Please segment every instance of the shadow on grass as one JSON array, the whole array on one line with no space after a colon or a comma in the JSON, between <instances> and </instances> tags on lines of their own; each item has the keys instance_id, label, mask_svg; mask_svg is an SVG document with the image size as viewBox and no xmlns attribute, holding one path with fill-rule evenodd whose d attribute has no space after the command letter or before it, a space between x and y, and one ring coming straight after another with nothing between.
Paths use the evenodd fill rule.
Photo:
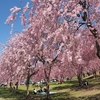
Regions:
<instances>
[{"instance_id":1,"label":"shadow on grass","mask_svg":"<svg viewBox=\"0 0 100 100\"><path fill-rule=\"evenodd\" d=\"M72 86L66 85L62 86L56 86L53 88L51 89L54 90L58 90L56 91L60 90L67 89L71 87Z\"/></svg>"},{"instance_id":2,"label":"shadow on grass","mask_svg":"<svg viewBox=\"0 0 100 100\"><path fill-rule=\"evenodd\" d=\"M46 100L45 95L36 95L32 94L32 91L31 91L29 96L26 98L26 94L25 96L26 92L22 90L18 90L20 91L17 93L13 91L11 92L7 89L5 90L4 88L0 88L0 98L5 98L5 100ZM71 95L67 92L60 92L62 93L51 94L50 96L50 100L100 100L100 94L99 94L92 96L88 97L90 96L86 97L80 97L78 98L70 96ZM8 98L10 99L7 99Z\"/></svg>"},{"instance_id":3,"label":"shadow on grass","mask_svg":"<svg viewBox=\"0 0 100 100\"><path fill-rule=\"evenodd\" d=\"M5 100L42 100L46 100L46 95L41 95L43 94L39 95L37 95L39 94L35 95L31 92L33 91L31 91L29 96L27 98L25 94L26 94L26 91L22 90L18 90L17 94L15 91L9 91L9 89L5 89L0 87L0 98L5 98ZM76 99L71 99L73 98L69 99L65 99L68 97L70 97L69 93L65 92L61 93L51 94L50 96L50 100L74 100ZM10 99L8 99L8 98L9 98Z\"/></svg>"},{"instance_id":4,"label":"shadow on grass","mask_svg":"<svg viewBox=\"0 0 100 100\"><path fill-rule=\"evenodd\" d=\"M69 99L70 95L68 92L64 92L60 93L53 94L49 97L51 97L51 100L74 100L76 99L71 99L73 98Z\"/></svg>"},{"instance_id":5,"label":"shadow on grass","mask_svg":"<svg viewBox=\"0 0 100 100\"><path fill-rule=\"evenodd\" d=\"M56 86L53 88L51 89L53 90L60 91L58 90L69 89L72 91L75 90L73 91L85 90L83 89L88 90L92 90L94 88L100 90L100 83L92 84L87 85L89 86L79 86L78 83L77 84L69 85L67 84L63 86L64 85L60 86Z\"/></svg>"},{"instance_id":6,"label":"shadow on grass","mask_svg":"<svg viewBox=\"0 0 100 100\"><path fill-rule=\"evenodd\" d=\"M31 90L30 92L30 95L28 96L26 96L26 91L25 90L21 90L19 89L17 93L15 90L11 91L7 88L4 88L0 87L0 98L5 98L3 99L6 100L43 100L44 97L45 99L45 95L38 94L36 95L33 94ZM0 99L0 100L1 100L2 99Z\"/></svg>"},{"instance_id":7,"label":"shadow on grass","mask_svg":"<svg viewBox=\"0 0 100 100\"><path fill-rule=\"evenodd\" d=\"M11 98L19 100L22 100L19 98L23 98L21 99L25 98L25 91L19 90L17 93L15 90L11 91L7 88L0 87L0 98L8 98L11 100L13 99L10 99Z\"/></svg>"},{"instance_id":8,"label":"shadow on grass","mask_svg":"<svg viewBox=\"0 0 100 100\"><path fill-rule=\"evenodd\" d=\"M80 87L78 85L78 81L76 80L72 81L74 80L69 80L63 83L67 85L65 85L61 84L60 86L56 86L53 88L52 89L52 90L56 90L59 91L57 90L69 89L67 88L72 89L76 87L76 88ZM74 84L74 85L73 86L73 84Z\"/></svg>"}]
</instances>

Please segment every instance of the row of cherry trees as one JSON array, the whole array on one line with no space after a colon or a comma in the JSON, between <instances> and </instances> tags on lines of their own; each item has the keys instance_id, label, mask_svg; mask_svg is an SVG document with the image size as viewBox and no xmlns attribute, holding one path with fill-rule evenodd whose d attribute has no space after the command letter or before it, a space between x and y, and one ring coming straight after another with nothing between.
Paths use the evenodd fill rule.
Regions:
<instances>
[{"instance_id":1,"label":"row of cherry trees","mask_svg":"<svg viewBox=\"0 0 100 100\"><path fill-rule=\"evenodd\" d=\"M27 80L26 84L27 88L27 96L29 93L29 81L31 78L38 81L38 80L43 79L45 80L47 89L47 100L49 97L49 84L50 78L56 77L61 78L62 76L65 77L71 77L75 75L79 76L78 77L79 83L81 83L81 77L83 73L92 72L96 70L99 70L100 64L100 39L99 41L100 35L99 31L100 29L100 8L99 10L100 5L100 1L99 0L93 1L95 0L31 0L31 3L27 2L26 6L22 8L15 7L10 9L11 13L11 14L6 21L7 25L11 22L13 27L13 20L15 21L19 11L22 12L20 16L21 22L22 20L22 25L27 28L18 33L11 37L4 48L3 52L2 52L0 64L1 75L0 79L3 81L9 82L13 80L14 82L19 81L23 79Z\"/></svg>"}]
</instances>

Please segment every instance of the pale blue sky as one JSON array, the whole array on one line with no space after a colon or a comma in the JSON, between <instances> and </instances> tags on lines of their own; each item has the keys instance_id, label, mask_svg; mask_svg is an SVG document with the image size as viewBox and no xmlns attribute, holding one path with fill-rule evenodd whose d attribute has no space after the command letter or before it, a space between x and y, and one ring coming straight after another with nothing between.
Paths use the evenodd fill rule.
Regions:
<instances>
[{"instance_id":1,"label":"pale blue sky","mask_svg":"<svg viewBox=\"0 0 100 100\"><path fill-rule=\"evenodd\" d=\"M10 38L10 33L9 35L10 31L10 26L9 25L5 25L4 23L7 18L10 14L10 8L15 7L13 6L23 7L26 3L27 2L31 0L22 0L22 2L19 1L21 0L1 0L0 3L0 43L5 44L8 39ZM13 32L17 31L21 31L23 27L22 28L21 23L19 19L18 18L14 27L14 31ZM1 45L0 48L0 54L2 50L2 49Z\"/></svg>"}]
</instances>

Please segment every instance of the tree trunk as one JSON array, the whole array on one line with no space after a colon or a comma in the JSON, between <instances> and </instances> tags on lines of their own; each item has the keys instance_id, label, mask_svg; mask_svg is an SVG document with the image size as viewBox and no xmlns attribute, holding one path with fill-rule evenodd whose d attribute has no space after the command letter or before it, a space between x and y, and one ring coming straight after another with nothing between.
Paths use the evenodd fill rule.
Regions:
<instances>
[{"instance_id":1,"label":"tree trunk","mask_svg":"<svg viewBox=\"0 0 100 100\"><path fill-rule=\"evenodd\" d=\"M46 94L46 100L47 100L51 99L49 97L49 82L46 82L46 91L47 89Z\"/></svg>"},{"instance_id":2,"label":"tree trunk","mask_svg":"<svg viewBox=\"0 0 100 100\"><path fill-rule=\"evenodd\" d=\"M29 69L28 71L26 83L26 94L28 97L29 93L29 86L30 76Z\"/></svg>"},{"instance_id":3,"label":"tree trunk","mask_svg":"<svg viewBox=\"0 0 100 100\"><path fill-rule=\"evenodd\" d=\"M45 78L46 84L46 100L49 100L50 99L49 92L49 82L50 72L48 75L47 72L48 71L44 70L45 76L46 80ZM50 70L49 69L49 71L50 71Z\"/></svg>"},{"instance_id":4,"label":"tree trunk","mask_svg":"<svg viewBox=\"0 0 100 100\"><path fill-rule=\"evenodd\" d=\"M93 35L96 40L95 43L96 41L96 45L97 53L96 54L99 59L100 59L100 45L98 41L99 37L99 33L98 32L92 25L92 23L87 23L87 27L88 27L90 31Z\"/></svg>"},{"instance_id":5,"label":"tree trunk","mask_svg":"<svg viewBox=\"0 0 100 100\"><path fill-rule=\"evenodd\" d=\"M27 97L29 94L29 84L27 84L26 87L27 88L26 90L27 94L26 92Z\"/></svg>"},{"instance_id":6,"label":"tree trunk","mask_svg":"<svg viewBox=\"0 0 100 100\"><path fill-rule=\"evenodd\" d=\"M16 90L18 90L18 85L16 85Z\"/></svg>"},{"instance_id":7,"label":"tree trunk","mask_svg":"<svg viewBox=\"0 0 100 100\"><path fill-rule=\"evenodd\" d=\"M18 91L18 84L16 84L16 94Z\"/></svg>"},{"instance_id":8,"label":"tree trunk","mask_svg":"<svg viewBox=\"0 0 100 100\"><path fill-rule=\"evenodd\" d=\"M82 8L87 10L88 11L84 11L84 13L82 17L80 17L84 20L82 21L86 21L87 19L87 23L86 24L88 28L94 37L96 40L97 38L96 42L96 46L97 52L96 54L99 59L100 59L100 45L98 41L97 40L99 40L99 34L97 30L92 24L93 23L89 21L91 20L87 18L89 17L86 16L88 16L86 12L88 12L89 7L87 8L86 4L87 6L86 0L82 3L84 4L81 3L83 2L79 3L82 7ZM88 6L90 5L89 3ZM84 5L84 6L83 7L83 5Z\"/></svg>"},{"instance_id":9,"label":"tree trunk","mask_svg":"<svg viewBox=\"0 0 100 100\"><path fill-rule=\"evenodd\" d=\"M79 82L79 86L82 86L82 74L81 73L77 75L78 81Z\"/></svg>"},{"instance_id":10,"label":"tree trunk","mask_svg":"<svg viewBox=\"0 0 100 100\"><path fill-rule=\"evenodd\" d=\"M10 91L12 91L13 85L12 80L10 80Z\"/></svg>"},{"instance_id":11,"label":"tree trunk","mask_svg":"<svg viewBox=\"0 0 100 100\"><path fill-rule=\"evenodd\" d=\"M39 70L37 70L30 74L30 70L28 70L27 76L26 85L27 91L26 89L27 93L26 95L28 96L29 94L29 87L30 79L33 75L37 74Z\"/></svg>"},{"instance_id":12,"label":"tree trunk","mask_svg":"<svg viewBox=\"0 0 100 100\"><path fill-rule=\"evenodd\" d=\"M18 89L18 80L15 84L16 88L15 86L16 92Z\"/></svg>"}]
</instances>

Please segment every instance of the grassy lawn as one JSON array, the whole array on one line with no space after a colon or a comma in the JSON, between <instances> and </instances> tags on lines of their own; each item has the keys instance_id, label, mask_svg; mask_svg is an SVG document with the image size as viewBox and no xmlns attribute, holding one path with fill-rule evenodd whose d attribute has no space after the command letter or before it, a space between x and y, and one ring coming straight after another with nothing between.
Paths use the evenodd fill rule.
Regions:
<instances>
[{"instance_id":1,"label":"grassy lawn","mask_svg":"<svg viewBox=\"0 0 100 100\"><path fill-rule=\"evenodd\" d=\"M55 94L50 95L51 99L52 100L100 100L100 76L99 76L95 79L91 76L88 77L86 77L86 79L89 83L89 85L88 86L80 87L79 88L78 83L76 79L75 78L70 81L65 82L61 84L57 84L54 82L50 83L50 91L58 92ZM35 85L34 86L30 85L30 96L26 99L26 94L25 96L26 92L26 87L24 85L20 85L19 88L19 92L17 93L13 90L14 91L10 91L9 88L6 89L2 87L0 87L0 100L41 100L45 100L45 95L34 95L32 92L33 89L35 88L37 91L39 88L39 87Z\"/></svg>"}]
</instances>

